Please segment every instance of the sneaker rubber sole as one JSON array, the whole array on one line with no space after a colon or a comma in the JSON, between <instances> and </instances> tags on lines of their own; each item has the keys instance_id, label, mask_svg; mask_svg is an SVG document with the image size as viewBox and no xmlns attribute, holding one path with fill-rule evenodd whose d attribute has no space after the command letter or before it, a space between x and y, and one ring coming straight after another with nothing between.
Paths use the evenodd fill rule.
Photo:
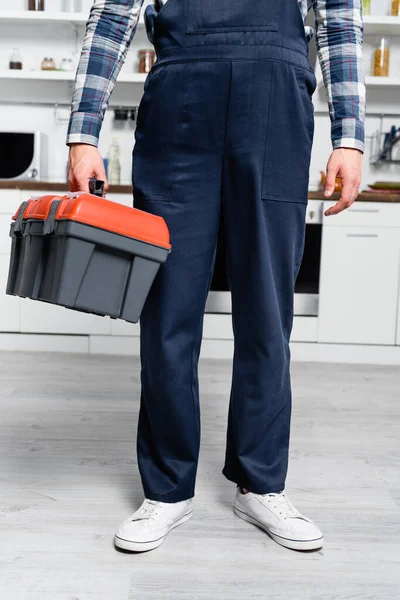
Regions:
<instances>
[{"instance_id":1,"label":"sneaker rubber sole","mask_svg":"<svg viewBox=\"0 0 400 600\"><path fill-rule=\"evenodd\" d=\"M324 541L323 536L315 539L303 541L304 540L297 540L283 537L274 533L264 524L249 515L234 505L233 509L235 514L240 518L255 525L263 530L277 543L289 549L304 551L315 550L322 548Z\"/></svg>"},{"instance_id":2,"label":"sneaker rubber sole","mask_svg":"<svg viewBox=\"0 0 400 600\"><path fill-rule=\"evenodd\" d=\"M144 542L137 541L133 540L128 540L120 537L116 535L114 539L115 546L121 549L130 551L135 552L144 552L152 550L160 546L163 542L169 533L176 527L182 524L190 519L193 513L193 510L181 517L171 525L169 529L166 534L157 539Z\"/></svg>"}]
</instances>

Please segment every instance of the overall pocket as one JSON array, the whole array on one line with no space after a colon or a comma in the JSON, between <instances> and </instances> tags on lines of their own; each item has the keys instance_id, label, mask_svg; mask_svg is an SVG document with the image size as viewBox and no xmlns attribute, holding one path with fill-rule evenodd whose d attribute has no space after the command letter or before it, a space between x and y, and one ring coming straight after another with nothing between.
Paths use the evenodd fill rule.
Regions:
<instances>
[{"instance_id":1,"label":"overall pocket","mask_svg":"<svg viewBox=\"0 0 400 600\"><path fill-rule=\"evenodd\" d=\"M315 75L309 70L287 63L273 63L269 116L268 120L261 192L263 200L271 200L308 203L309 172L312 146L314 134L314 109L312 101L312 95L315 90L316 82Z\"/></svg>"},{"instance_id":2,"label":"overall pocket","mask_svg":"<svg viewBox=\"0 0 400 600\"><path fill-rule=\"evenodd\" d=\"M133 151L132 180L135 199L151 199L165 202L169 201L173 184L174 145L180 129L181 107L179 88L180 84L179 70L170 65L153 67L146 80L144 94L139 105L135 135L135 145Z\"/></svg>"},{"instance_id":3,"label":"overall pocket","mask_svg":"<svg viewBox=\"0 0 400 600\"><path fill-rule=\"evenodd\" d=\"M229 32L252 31L277 31L277 18L278 0L252 0L251 5L251 10L249 10L250 3L246 3L241 0L188 0L188 16L186 30L186 34L224 33Z\"/></svg>"}]
</instances>

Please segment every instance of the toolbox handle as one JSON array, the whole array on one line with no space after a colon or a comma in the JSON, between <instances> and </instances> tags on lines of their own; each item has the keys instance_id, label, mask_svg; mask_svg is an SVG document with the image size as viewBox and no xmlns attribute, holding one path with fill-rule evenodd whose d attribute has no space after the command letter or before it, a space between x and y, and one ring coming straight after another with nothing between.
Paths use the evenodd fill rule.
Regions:
<instances>
[{"instance_id":1,"label":"toolbox handle","mask_svg":"<svg viewBox=\"0 0 400 600\"><path fill-rule=\"evenodd\" d=\"M100 197L104 197L104 190L105 182L101 180L99 180L95 178L91 178L89 181L89 190L90 194Z\"/></svg>"}]
</instances>

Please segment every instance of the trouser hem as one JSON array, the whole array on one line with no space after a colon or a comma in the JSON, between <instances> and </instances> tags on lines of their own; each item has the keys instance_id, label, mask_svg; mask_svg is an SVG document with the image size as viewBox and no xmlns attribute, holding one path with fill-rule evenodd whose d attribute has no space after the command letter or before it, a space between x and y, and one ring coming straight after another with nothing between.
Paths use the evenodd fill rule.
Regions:
<instances>
[{"instance_id":1,"label":"trouser hem","mask_svg":"<svg viewBox=\"0 0 400 600\"><path fill-rule=\"evenodd\" d=\"M253 493L258 494L278 493L282 492L285 488L285 482L279 483L272 486L267 484L261 488L255 488L247 483L240 482L236 475L225 466L222 470L222 474L230 481L234 483L238 486L243 488Z\"/></svg>"},{"instance_id":2,"label":"trouser hem","mask_svg":"<svg viewBox=\"0 0 400 600\"><path fill-rule=\"evenodd\" d=\"M164 494L155 493L143 486L144 494L147 499L161 502L170 503L174 503L183 501L194 498L195 492L195 485L196 473L188 484L181 488L180 490Z\"/></svg>"},{"instance_id":3,"label":"trouser hem","mask_svg":"<svg viewBox=\"0 0 400 600\"><path fill-rule=\"evenodd\" d=\"M145 498L151 500L168 503L174 503L194 498L194 489L193 492L185 492L170 494L158 494L150 492L145 492Z\"/></svg>"}]
</instances>

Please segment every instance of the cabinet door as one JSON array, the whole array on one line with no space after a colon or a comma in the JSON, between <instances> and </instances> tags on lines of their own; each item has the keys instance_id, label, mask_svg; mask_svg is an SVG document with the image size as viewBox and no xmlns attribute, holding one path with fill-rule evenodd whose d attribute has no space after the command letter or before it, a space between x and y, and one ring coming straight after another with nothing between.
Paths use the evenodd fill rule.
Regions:
<instances>
[{"instance_id":1,"label":"cabinet door","mask_svg":"<svg viewBox=\"0 0 400 600\"><path fill-rule=\"evenodd\" d=\"M0 189L0 214L8 216L10 222L11 222L11 218L18 208L21 202L21 194L20 190L4 189Z\"/></svg>"},{"instance_id":2,"label":"cabinet door","mask_svg":"<svg viewBox=\"0 0 400 600\"><path fill-rule=\"evenodd\" d=\"M9 254L0 254L0 332L19 332L20 328L20 298L6 295L6 288L8 276L9 264Z\"/></svg>"},{"instance_id":3,"label":"cabinet door","mask_svg":"<svg viewBox=\"0 0 400 600\"><path fill-rule=\"evenodd\" d=\"M325 226L323 231L319 315L319 342L379 344L395 345L400 270L400 230L396 228L368 227L333 227Z\"/></svg>"},{"instance_id":4,"label":"cabinet door","mask_svg":"<svg viewBox=\"0 0 400 600\"><path fill-rule=\"evenodd\" d=\"M68 309L63 307L38 301L34 301L27 299L23 299L21 303L21 331L25 333L73 334L84 334L82 335L97 334L108 335L110 332L110 319L107 317L102 317Z\"/></svg>"},{"instance_id":5,"label":"cabinet door","mask_svg":"<svg viewBox=\"0 0 400 600\"><path fill-rule=\"evenodd\" d=\"M400 345L400 294L399 296L398 314L397 329L397 336L396 343L399 347Z\"/></svg>"}]
</instances>

